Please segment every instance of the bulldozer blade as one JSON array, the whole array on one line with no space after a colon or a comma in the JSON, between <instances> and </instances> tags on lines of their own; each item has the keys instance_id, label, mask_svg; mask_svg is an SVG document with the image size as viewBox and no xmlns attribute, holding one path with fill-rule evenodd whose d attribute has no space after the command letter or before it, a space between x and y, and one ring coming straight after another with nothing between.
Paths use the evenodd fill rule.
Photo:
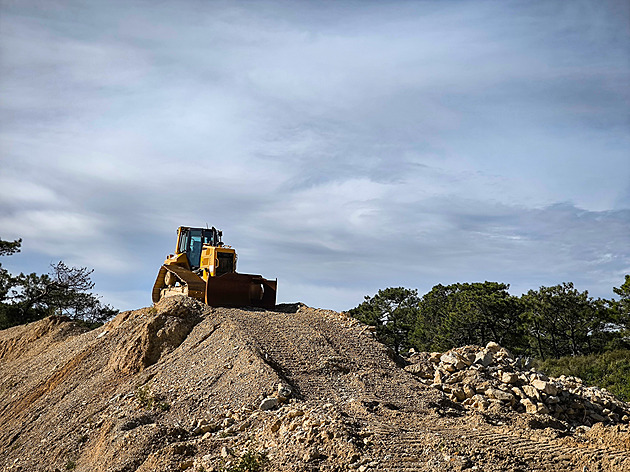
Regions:
<instances>
[{"instance_id":1,"label":"bulldozer blade","mask_svg":"<svg viewBox=\"0 0 630 472\"><path fill-rule=\"evenodd\" d=\"M271 309L275 307L277 284L277 280L268 280L259 275L247 274L230 273L219 276L210 277L206 283L206 294L205 301L207 305L218 307L244 307L251 306Z\"/></svg>"},{"instance_id":2,"label":"bulldozer blade","mask_svg":"<svg viewBox=\"0 0 630 472\"><path fill-rule=\"evenodd\" d=\"M185 295L203 301L205 293L205 283L203 279L186 268L173 264L169 265L163 265L160 269L152 291L152 302L157 303L163 296L176 295ZM180 285L176 287L168 287L166 283L166 278L168 273L172 274Z\"/></svg>"}]
</instances>

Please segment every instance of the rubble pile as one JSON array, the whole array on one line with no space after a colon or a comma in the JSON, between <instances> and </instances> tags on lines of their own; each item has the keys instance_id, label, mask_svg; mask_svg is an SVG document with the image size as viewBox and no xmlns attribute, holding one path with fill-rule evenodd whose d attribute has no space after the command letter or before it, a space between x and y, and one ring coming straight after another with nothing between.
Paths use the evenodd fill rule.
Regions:
<instances>
[{"instance_id":1,"label":"rubble pile","mask_svg":"<svg viewBox=\"0 0 630 472\"><path fill-rule=\"evenodd\" d=\"M551 378L530 368L530 360L514 356L506 349L491 341L486 347L466 346L452 349L445 353L412 352L405 370L420 377L424 383L442 391L453 401L469 407L483 411L493 408L506 407L520 413L548 415L564 423L569 427L590 426L596 423L615 424L630 422L630 405L618 399L603 388L585 386L580 378L565 376Z\"/></svg>"},{"instance_id":2,"label":"rubble pile","mask_svg":"<svg viewBox=\"0 0 630 472\"><path fill-rule=\"evenodd\" d=\"M189 460L194 470L213 471L235 467L241 457L249 451L262 448L265 457L288 468L299 463L305 468L310 463L318 463L321 459L326 458L338 464L343 464L349 468L358 468L369 460L354 444L356 438L345 426L342 415L333 404L318 405L301 403L292 400L270 409L261 406L259 409L243 408L237 411L228 410L209 420L201 420L193 433L200 435L198 441L200 452L211 444L221 443L220 461L217 461L216 453L209 449L206 454L201 453L193 460Z\"/></svg>"}]
</instances>

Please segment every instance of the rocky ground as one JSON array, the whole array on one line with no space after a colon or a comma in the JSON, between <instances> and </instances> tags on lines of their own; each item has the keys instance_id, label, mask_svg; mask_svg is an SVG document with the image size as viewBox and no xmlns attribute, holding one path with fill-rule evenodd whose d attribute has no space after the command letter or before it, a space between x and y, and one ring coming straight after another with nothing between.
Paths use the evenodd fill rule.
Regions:
<instances>
[{"instance_id":1,"label":"rocky ground","mask_svg":"<svg viewBox=\"0 0 630 472\"><path fill-rule=\"evenodd\" d=\"M0 332L0 469L15 471L237 471L253 470L294 471L341 470L374 471L630 471L629 406L600 389L585 387L577 378L547 378L497 345L460 347L445 353L414 353L408 360L397 358L375 339L371 328L341 313L298 305L280 305L273 311L263 311L211 308L187 298L172 298L149 308L124 313L97 330L87 332L65 318L51 318Z\"/></svg>"}]
</instances>

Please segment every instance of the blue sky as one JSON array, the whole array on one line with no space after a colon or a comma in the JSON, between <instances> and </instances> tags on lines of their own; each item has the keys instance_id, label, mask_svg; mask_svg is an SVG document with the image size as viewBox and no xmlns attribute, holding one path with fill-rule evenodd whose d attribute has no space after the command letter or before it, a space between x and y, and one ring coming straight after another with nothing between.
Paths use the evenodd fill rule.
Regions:
<instances>
[{"instance_id":1,"label":"blue sky","mask_svg":"<svg viewBox=\"0 0 630 472\"><path fill-rule=\"evenodd\" d=\"M490 280L508 283L515 294L569 280L596 297L609 297L630 269L630 5L622 1L321 1L53 1L1 1L0 12L0 239L23 238L23 252L1 261L10 270L44 272L55 261L94 268L95 291L116 308L127 309L150 305L150 290L160 263L173 248L177 225L217 226L239 253L239 271L279 279L279 301L348 310L382 287L405 286L427 293L433 285Z\"/></svg>"}]
</instances>

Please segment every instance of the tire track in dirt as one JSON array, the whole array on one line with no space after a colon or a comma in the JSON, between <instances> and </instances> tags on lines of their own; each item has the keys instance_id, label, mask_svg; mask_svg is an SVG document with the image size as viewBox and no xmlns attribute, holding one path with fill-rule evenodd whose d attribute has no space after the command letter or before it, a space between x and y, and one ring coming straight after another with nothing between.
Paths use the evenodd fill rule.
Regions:
<instances>
[{"instance_id":1,"label":"tire track in dirt","mask_svg":"<svg viewBox=\"0 0 630 472\"><path fill-rule=\"evenodd\" d=\"M265 361L284 378L295 390L296 395L303 397L310 395L334 394L333 390L329 388L328 383L317 373L319 360L323 349L320 347L316 350L311 347L313 343L317 343L318 333L308 326L298 317L292 314L272 312L252 314L240 311L233 314L234 319L239 323L240 327L254 343L261 353Z\"/></svg>"},{"instance_id":2,"label":"tire track in dirt","mask_svg":"<svg viewBox=\"0 0 630 472\"><path fill-rule=\"evenodd\" d=\"M587 464L588 462L614 459L619 463L625 463L626 470L630 469L630 452L617 449L588 446L580 447L569 446L559 443L559 439L549 440L545 442L532 439L519 437L512 434L507 434L502 432L484 431L473 434L468 430L461 435L471 440L483 441L486 446L508 450L513 450L528 458L538 458L542 456L551 456L554 461L563 460L578 460L578 464Z\"/></svg>"},{"instance_id":3,"label":"tire track in dirt","mask_svg":"<svg viewBox=\"0 0 630 472\"><path fill-rule=\"evenodd\" d=\"M392 432L388 434L382 431L377 439L390 451L388 460L382 462L376 470L392 472L431 470L421 452L427 443L427 436L433 435L441 440L463 444L476 445L477 450L485 455L500 456L507 460L513 458L514 467L505 470L552 471L576 471L585 472L601 470L601 464L608 465L613 470L621 472L630 470L630 452L610 448L590 447L574 447L560 444L555 440L534 440L500 432L477 430L431 425L422 430L406 430L400 433Z\"/></svg>"}]
</instances>

